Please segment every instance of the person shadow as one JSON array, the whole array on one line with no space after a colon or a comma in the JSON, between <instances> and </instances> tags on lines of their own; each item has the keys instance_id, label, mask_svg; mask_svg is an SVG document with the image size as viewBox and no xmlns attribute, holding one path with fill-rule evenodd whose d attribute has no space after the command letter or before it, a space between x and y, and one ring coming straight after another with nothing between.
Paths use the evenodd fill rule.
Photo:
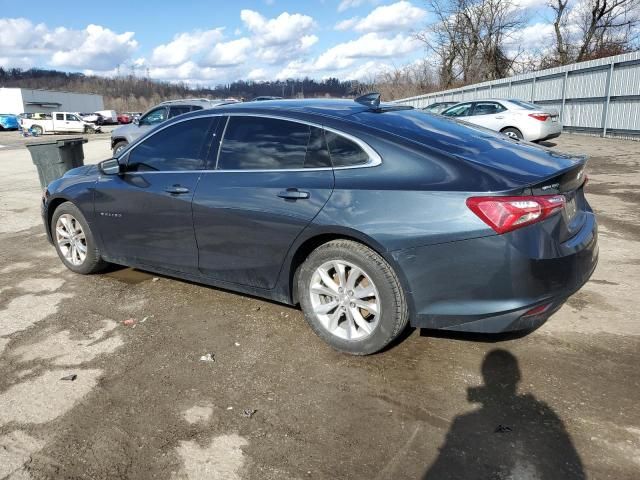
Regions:
<instances>
[{"instance_id":1,"label":"person shadow","mask_svg":"<svg viewBox=\"0 0 640 480\"><path fill-rule=\"evenodd\" d=\"M531 394L519 394L517 390L521 377L517 358L505 349L494 349L485 356L482 366L483 386L468 388L468 402L481 404L479 409L457 416L452 423L438 457L423 476L423 480L471 479L494 480L508 480L586 479L582 462L562 421L552 408Z\"/></svg>"}]
</instances>

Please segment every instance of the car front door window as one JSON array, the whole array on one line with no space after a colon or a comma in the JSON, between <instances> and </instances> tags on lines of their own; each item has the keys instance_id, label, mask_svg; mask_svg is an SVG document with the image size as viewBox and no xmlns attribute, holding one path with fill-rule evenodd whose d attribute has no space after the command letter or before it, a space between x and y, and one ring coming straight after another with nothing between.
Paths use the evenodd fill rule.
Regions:
<instances>
[{"instance_id":1,"label":"car front door window","mask_svg":"<svg viewBox=\"0 0 640 480\"><path fill-rule=\"evenodd\" d=\"M443 115L451 117L463 117L471 115L472 105L471 103L466 103L458 105L452 107L442 113Z\"/></svg>"},{"instance_id":2,"label":"car front door window","mask_svg":"<svg viewBox=\"0 0 640 480\"><path fill-rule=\"evenodd\" d=\"M163 107L152 111L140 119L139 125L145 126L149 126L158 124L164 122L167 118L167 109Z\"/></svg>"},{"instance_id":3,"label":"car front door window","mask_svg":"<svg viewBox=\"0 0 640 480\"><path fill-rule=\"evenodd\" d=\"M164 129L151 136L135 147L129 154L126 171L130 172L153 171L180 171L201 169L203 165L202 147L205 140L206 133L211 123L211 118L199 118L181 122Z\"/></svg>"}]
</instances>

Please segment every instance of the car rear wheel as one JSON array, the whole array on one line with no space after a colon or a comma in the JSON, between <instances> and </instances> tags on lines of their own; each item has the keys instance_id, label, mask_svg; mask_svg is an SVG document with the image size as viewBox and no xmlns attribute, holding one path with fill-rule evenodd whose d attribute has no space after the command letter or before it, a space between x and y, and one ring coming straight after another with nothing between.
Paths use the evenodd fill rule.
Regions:
<instances>
[{"instance_id":1,"label":"car rear wheel","mask_svg":"<svg viewBox=\"0 0 640 480\"><path fill-rule=\"evenodd\" d=\"M51 229L55 247L58 255L67 268L77 273L84 274L95 273L105 268L107 264L102 258L94 237L84 217L78 208L70 202L65 202L56 209L53 215L51 223Z\"/></svg>"},{"instance_id":2,"label":"car rear wheel","mask_svg":"<svg viewBox=\"0 0 640 480\"><path fill-rule=\"evenodd\" d=\"M336 240L324 244L311 253L302 265L298 277L298 289L301 305L305 318L313 330L336 350L357 355L371 354L381 350L400 334L408 322L408 309L401 285L391 266L378 254L364 245L348 240Z\"/></svg>"},{"instance_id":3,"label":"car rear wheel","mask_svg":"<svg viewBox=\"0 0 640 480\"><path fill-rule=\"evenodd\" d=\"M124 141L118 141L114 146L113 150L113 154L114 156L118 156L124 149L128 144L128 142Z\"/></svg>"},{"instance_id":4,"label":"car rear wheel","mask_svg":"<svg viewBox=\"0 0 640 480\"><path fill-rule=\"evenodd\" d=\"M521 140L523 139L523 135L520 130L517 129L512 127L502 129L501 133L502 133L511 138Z\"/></svg>"},{"instance_id":5,"label":"car rear wheel","mask_svg":"<svg viewBox=\"0 0 640 480\"><path fill-rule=\"evenodd\" d=\"M41 126L37 125L33 125L30 129L33 133L35 136L39 136L43 134L43 130Z\"/></svg>"}]
</instances>

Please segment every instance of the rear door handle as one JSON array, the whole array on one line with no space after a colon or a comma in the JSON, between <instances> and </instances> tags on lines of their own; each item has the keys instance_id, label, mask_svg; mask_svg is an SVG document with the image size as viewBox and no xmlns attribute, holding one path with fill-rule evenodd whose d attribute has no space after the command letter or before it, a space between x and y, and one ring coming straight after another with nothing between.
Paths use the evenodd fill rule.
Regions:
<instances>
[{"instance_id":1,"label":"rear door handle","mask_svg":"<svg viewBox=\"0 0 640 480\"><path fill-rule=\"evenodd\" d=\"M503 116L497 116L494 118L498 119L502 119L505 117Z\"/></svg>"},{"instance_id":2,"label":"rear door handle","mask_svg":"<svg viewBox=\"0 0 640 480\"><path fill-rule=\"evenodd\" d=\"M168 193L173 194L184 194L189 193L190 190L188 188L178 185L174 185L172 186L168 187L164 190Z\"/></svg>"},{"instance_id":3,"label":"rear door handle","mask_svg":"<svg viewBox=\"0 0 640 480\"><path fill-rule=\"evenodd\" d=\"M295 200L300 199L308 199L310 196L309 192L301 191L296 188L289 188L285 190L278 193L278 197L286 199L291 199Z\"/></svg>"}]
</instances>

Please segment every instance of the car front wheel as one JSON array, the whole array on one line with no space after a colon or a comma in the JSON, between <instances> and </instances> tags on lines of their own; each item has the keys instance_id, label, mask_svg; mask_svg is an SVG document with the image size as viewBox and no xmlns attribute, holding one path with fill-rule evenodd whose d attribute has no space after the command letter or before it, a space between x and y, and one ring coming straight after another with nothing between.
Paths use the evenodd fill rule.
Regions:
<instances>
[{"instance_id":1,"label":"car front wheel","mask_svg":"<svg viewBox=\"0 0 640 480\"><path fill-rule=\"evenodd\" d=\"M113 153L114 157L119 155L127 146L129 142L123 141L119 141L114 145L113 149Z\"/></svg>"},{"instance_id":2,"label":"car front wheel","mask_svg":"<svg viewBox=\"0 0 640 480\"><path fill-rule=\"evenodd\" d=\"M77 273L86 274L94 273L103 269L107 264L101 257L98 246L85 218L78 208L70 202L65 202L56 209L53 215L51 223L51 229L55 247L59 257L67 268Z\"/></svg>"},{"instance_id":3,"label":"car front wheel","mask_svg":"<svg viewBox=\"0 0 640 480\"><path fill-rule=\"evenodd\" d=\"M398 278L389 264L373 250L359 243L348 240L335 240L322 245L312 252L302 265L298 277L298 289L301 305L305 318L313 330L336 350L357 355L371 354L381 350L399 335L408 323L408 311L405 297Z\"/></svg>"}]
</instances>

